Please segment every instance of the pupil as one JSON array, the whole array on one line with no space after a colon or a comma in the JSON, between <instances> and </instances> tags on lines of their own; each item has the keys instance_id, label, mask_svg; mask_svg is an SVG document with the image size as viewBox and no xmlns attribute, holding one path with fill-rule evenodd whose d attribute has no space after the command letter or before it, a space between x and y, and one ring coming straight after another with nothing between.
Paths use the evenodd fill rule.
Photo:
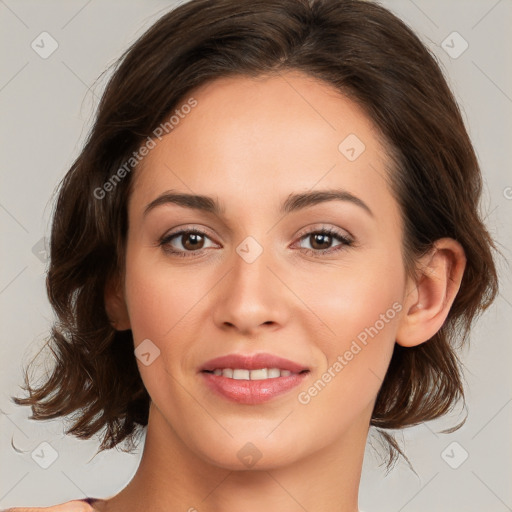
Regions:
<instances>
[{"instance_id":1,"label":"pupil","mask_svg":"<svg viewBox=\"0 0 512 512\"><path fill-rule=\"evenodd\" d=\"M323 243L324 247L316 247L318 249L323 249L327 248L330 244L330 240L331 236L330 235L322 234L315 234L314 236L313 234L314 243L311 245L315 248L316 244L321 246ZM317 244L317 240L319 240L319 244ZM327 246L326 248L325 246L326 244Z\"/></svg>"},{"instance_id":2,"label":"pupil","mask_svg":"<svg viewBox=\"0 0 512 512\"><path fill-rule=\"evenodd\" d=\"M189 233L187 237L185 238L184 247L188 248L193 250L198 248L197 246L201 241L202 235L194 233ZM189 243L190 240L192 240L192 244Z\"/></svg>"}]
</instances>

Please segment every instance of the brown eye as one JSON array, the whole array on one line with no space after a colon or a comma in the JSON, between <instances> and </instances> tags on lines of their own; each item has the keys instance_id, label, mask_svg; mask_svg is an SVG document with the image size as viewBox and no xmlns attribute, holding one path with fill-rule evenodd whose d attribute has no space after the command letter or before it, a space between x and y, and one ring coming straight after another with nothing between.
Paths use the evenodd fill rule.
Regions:
<instances>
[{"instance_id":1,"label":"brown eye","mask_svg":"<svg viewBox=\"0 0 512 512\"><path fill-rule=\"evenodd\" d=\"M202 234L198 234L194 232L191 232L184 235L181 235L182 239L182 245L185 249L190 250L194 250L201 249L204 244L204 237Z\"/></svg>"},{"instance_id":2,"label":"brown eye","mask_svg":"<svg viewBox=\"0 0 512 512\"><path fill-rule=\"evenodd\" d=\"M353 241L344 234L331 228L327 228L307 233L300 238L302 248L307 254L318 255L337 252L348 246L352 245ZM302 246L303 241L308 242L309 247ZM337 241L335 245L332 244Z\"/></svg>"},{"instance_id":3,"label":"brown eye","mask_svg":"<svg viewBox=\"0 0 512 512\"><path fill-rule=\"evenodd\" d=\"M333 238L331 235L327 235L322 233L317 233L309 235L310 239L310 244L313 249L320 250L328 249L329 248Z\"/></svg>"},{"instance_id":4,"label":"brown eye","mask_svg":"<svg viewBox=\"0 0 512 512\"><path fill-rule=\"evenodd\" d=\"M159 244L166 252L181 256L189 256L199 255L202 251L204 249L213 247L214 245L209 236L202 232L196 229L190 229L186 230L182 230L165 236L160 240ZM208 241L212 244L208 246L205 245Z\"/></svg>"}]
</instances>

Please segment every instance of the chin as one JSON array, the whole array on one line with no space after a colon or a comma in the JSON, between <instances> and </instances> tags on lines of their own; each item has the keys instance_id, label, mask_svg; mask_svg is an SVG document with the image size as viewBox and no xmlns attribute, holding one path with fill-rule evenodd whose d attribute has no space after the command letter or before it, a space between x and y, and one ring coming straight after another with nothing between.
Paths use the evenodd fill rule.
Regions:
<instances>
[{"instance_id":1,"label":"chin","mask_svg":"<svg viewBox=\"0 0 512 512\"><path fill-rule=\"evenodd\" d=\"M294 463L301 457L305 456L303 444L295 438L288 436L284 439L278 436L271 440L260 434L252 435L248 434L234 439L226 439L225 443L215 443L214 450L211 445L203 447L198 447L197 455L213 465L226 470L235 471L258 470L271 470L284 467ZM302 449L298 450L299 445Z\"/></svg>"}]
</instances>

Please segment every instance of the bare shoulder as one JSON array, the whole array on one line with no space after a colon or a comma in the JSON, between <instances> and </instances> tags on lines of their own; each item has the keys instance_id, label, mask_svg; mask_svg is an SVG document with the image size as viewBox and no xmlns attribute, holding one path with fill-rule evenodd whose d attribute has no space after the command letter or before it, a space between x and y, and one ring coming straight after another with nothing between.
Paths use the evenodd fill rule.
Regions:
<instances>
[{"instance_id":1,"label":"bare shoulder","mask_svg":"<svg viewBox=\"0 0 512 512\"><path fill-rule=\"evenodd\" d=\"M90 504L85 501L81 500L73 500L53 506L48 507L26 508L20 508L18 507L1 510L0 512L94 512L94 510Z\"/></svg>"}]
</instances>

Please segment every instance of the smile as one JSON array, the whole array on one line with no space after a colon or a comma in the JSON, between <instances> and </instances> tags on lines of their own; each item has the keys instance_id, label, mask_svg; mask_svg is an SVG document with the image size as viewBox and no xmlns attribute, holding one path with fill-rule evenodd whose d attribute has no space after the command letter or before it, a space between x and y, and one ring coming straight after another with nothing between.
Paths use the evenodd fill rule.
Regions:
<instances>
[{"instance_id":1,"label":"smile","mask_svg":"<svg viewBox=\"0 0 512 512\"><path fill-rule=\"evenodd\" d=\"M229 401L247 405L255 405L262 404L285 394L302 384L304 380L310 372L305 370L295 374L289 370L281 370L277 368L265 368L252 370L224 368L211 371L203 370L200 374L207 388L218 396Z\"/></svg>"},{"instance_id":2,"label":"smile","mask_svg":"<svg viewBox=\"0 0 512 512\"><path fill-rule=\"evenodd\" d=\"M284 377L288 377L294 373L289 370L276 368L247 369L218 368L214 370L207 372L215 375L237 380L263 380Z\"/></svg>"}]
</instances>

